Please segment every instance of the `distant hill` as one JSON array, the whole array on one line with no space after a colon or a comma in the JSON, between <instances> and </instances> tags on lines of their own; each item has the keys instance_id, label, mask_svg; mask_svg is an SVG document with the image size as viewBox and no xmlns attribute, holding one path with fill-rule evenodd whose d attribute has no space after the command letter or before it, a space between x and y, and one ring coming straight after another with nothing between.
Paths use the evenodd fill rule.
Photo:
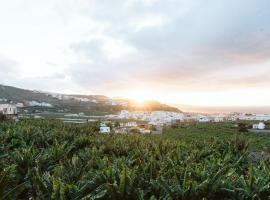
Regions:
<instances>
[{"instance_id":1,"label":"distant hill","mask_svg":"<svg viewBox=\"0 0 270 200\"><path fill-rule=\"evenodd\" d=\"M130 104L128 109L131 111L158 111L158 110L174 112L180 112L180 110L178 108L169 106L165 104L161 104L160 102L156 101L146 101L141 104L137 105L136 102L134 102Z\"/></svg>"},{"instance_id":2,"label":"distant hill","mask_svg":"<svg viewBox=\"0 0 270 200\"><path fill-rule=\"evenodd\" d=\"M123 99L115 99L111 98L101 95L71 95L53 93L23 89L10 86L0 85L0 103L8 102L19 103L23 104L23 109L29 112L43 112L41 111L59 112L78 113L82 112L88 115L97 115L114 114L121 110L126 109L132 111L155 111L159 110L163 111L167 111L182 112L177 108L173 107L154 101L145 102L143 106L138 106L134 101Z\"/></svg>"}]
</instances>

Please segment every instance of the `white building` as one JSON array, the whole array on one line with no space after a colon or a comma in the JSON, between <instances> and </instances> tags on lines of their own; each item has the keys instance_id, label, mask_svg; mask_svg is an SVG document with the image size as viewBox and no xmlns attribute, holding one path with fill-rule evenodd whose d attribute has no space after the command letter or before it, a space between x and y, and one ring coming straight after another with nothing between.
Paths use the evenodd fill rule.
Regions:
<instances>
[{"instance_id":1,"label":"white building","mask_svg":"<svg viewBox=\"0 0 270 200\"><path fill-rule=\"evenodd\" d=\"M40 103L36 101L31 101L27 104L29 104L29 106L33 106L48 107L52 107L54 106L48 103L44 102L42 102Z\"/></svg>"},{"instance_id":2,"label":"white building","mask_svg":"<svg viewBox=\"0 0 270 200\"><path fill-rule=\"evenodd\" d=\"M115 133L120 134L124 134L128 133L128 128L124 127L120 127L122 128L116 128L114 129Z\"/></svg>"},{"instance_id":3,"label":"white building","mask_svg":"<svg viewBox=\"0 0 270 200\"><path fill-rule=\"evenodd\" d=\"M4 114L5 115L17 115L18 111L17 112L17 107L15 105L11 104L0 104L0 113Z\"/></svg>"},{"instance_id":4,"label":"white building","mask_svg":"<svg viewBox=\"0 0 270 200\"><path fill-rule=\"evenodd\" d=\"M266 125L262 122L258 123L260 124L253 124L253 129L255 129L264 130Z\"/></svg>"},{"instance_id":5,"label":"white building","mask_svg":"<svg viewBox=\"0 0 270 200\"><path fill-rule=\"evenodd\" d=\"M265 129L266 125L262 122L261 121L258 125L258 129L262 130Z\"/></svg>"},{"instance_id":6,"label":"white building","mask_svg":"<svg viewBox=\"0 0 270 200\"><path fill-rule=\"evenodd\" d=\"M137 123L135 122L128 122L124 124L126 125L124 126L129 127L137 127Z\"/></svg>"},{"instance_id":7,"label":"white building","mask_svg":"<svg viewBox=\"0 0 270 200\"><path fill-rule=\"evenodd\" d=\"M150 134L151 132L149 129L141 128L140 127L139 132L142 134Z\"/></svg>"},{"instance_id":8,"label":"white building","mask_svg":"<svg viewBox=\"0 0 270 200\"><path fill-rule=\"evenodd\" d=\"M100 126L100 133L110 133L110 127L106 126Z\"/></svg>"},{"instance_id":9,"label":"white building","mask_svg":"<svg viewBox=\"0 0 270 200\"><path fill-rule=\"evenodd\" d=\"M197 121L202 122L210 122L211 121L210 117L200 115L197 117Z\"/></svg>"}]
</instances>

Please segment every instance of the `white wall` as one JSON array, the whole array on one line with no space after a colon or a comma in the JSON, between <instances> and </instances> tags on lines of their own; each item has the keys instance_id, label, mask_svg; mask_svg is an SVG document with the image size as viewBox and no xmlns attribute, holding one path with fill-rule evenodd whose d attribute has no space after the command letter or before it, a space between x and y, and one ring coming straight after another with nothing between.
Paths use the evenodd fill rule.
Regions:
<instances>
[{"instance_id":1,"label":"white wall","mask_svg":"<svg viewBox=\"0 0 270 200\"><path fill-rule=\"evenodd\" d=\"M17 107L13 105L9 104L0 104L0 112L4 114L5 115L13 115L17 114Z\"/></svg>"},{"instance_id":2,"label":"white wall","mask_svg":"<svg viewBox=\"0 0 270 200\"><path fill-rule=\"evenodd\" d=\"M100 132L103 133L109 133L110 131L110 127L108 127L102 126L104 127L100 127Z\"/></svg>"}]
</instances>

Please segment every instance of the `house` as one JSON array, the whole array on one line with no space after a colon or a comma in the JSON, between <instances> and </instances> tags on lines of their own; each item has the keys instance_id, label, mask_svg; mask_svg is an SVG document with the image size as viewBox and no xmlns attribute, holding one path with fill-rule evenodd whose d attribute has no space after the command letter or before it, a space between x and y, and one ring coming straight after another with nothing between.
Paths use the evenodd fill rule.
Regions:
<instances>
[{"instance_id":1,"label":"house","mask_svg":"<svg viewBox=\"0 0 270 200\"><path fill-rule=\"evenodd\" d=\"M100 126L100 133L110 133L110 127L106 126Z\"/></svg>"},{"instance_id":2,"label":"house","mask_svg":"<svg viewBox=\"0 0 270 200\"><path fill-rule=\"evenodd\" d=\"M128 129L124 127L125 128L115 128L114 131L116 134L123 134L128 133Z\"/></svg>"},{"instance_id":3,"label":"house","mask_svg":"<svg viewBox=\"0 0 270 200\"><path fill-rule=\"evenodd\" d=\"M206 117L202 116L204 117L201 117L197 120L200 122L210 122L212 120L210 118Z\"/></svg>"},{"instance_id":4,"label":"house","mask_svg":"<svg viewBox=\"0 0 270 200\"><path fill-rule=\"evenodd\" d=\"M257 123L259 124L253 124L253 129L255 129L264 130L266 125L262 122Z\"/></svg>"},{"instance_id":5,"label":"house","mask_svg":"<svg viewBox=\"0 0 270 200\"><path fill-rule=\"evenodd\" d=\"M212 117L214 122L222 122L228 120L228 117L226 115L222 114L217 114L210 116Z\"/></svg>"},{"instance_id":6,"label":"house","mask_svg":"<svg viewBox=\"0 0 270 200\"><path fill-rule=\"evenodd\" d=\"M143 128L139 128L139 132L142 134L150 134L151 132L151 130Z\"/></svg>"},{"instance_id":7,"label":"house","mask_svg":"<svg viewBox=\"0 0 270 200\"><path fill-rule=\"evenodd\" d=\"M127 127L137 127L137 123L135 122L128 122L124 125Z\"/></svg>"},{"instance_id":8,"label":"house","mask_svg":"<svg viewBox=\"0 0 270 200\"><path fill-rule=\"evenodd\" d=\"M18 111L16 106L12 104L0 104L0 113L7 117L8 118L13 118L17 117Z\"/></svg>"}]
</instances>

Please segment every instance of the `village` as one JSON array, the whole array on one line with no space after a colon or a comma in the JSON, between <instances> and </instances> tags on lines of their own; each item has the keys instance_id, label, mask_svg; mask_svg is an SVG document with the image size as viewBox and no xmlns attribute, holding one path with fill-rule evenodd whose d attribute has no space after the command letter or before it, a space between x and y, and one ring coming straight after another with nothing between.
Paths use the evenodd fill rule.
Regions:
<instances>
[{"instance_id":1,"label":"village","mask_svg":"<svg viewBox=\"0 0 270 200\"><path fill-rule=\"evenodd\" d=\"M251 121L255 123L253 125L250 129L255 132L265 132L266 125L265 124L266 121L270 120L270 114L258 114L242 113L220 114L212 114L190 113L175 112L161 111L151 111L147 112L122 110L122 111L115 115L107 115L102 117L98 116L86 116L82 113L76 114L66 114L64 118L57 118L62 120L67 123L84 123L97 121L100 122L100 133L132 134L162 134L163 128L176 126L180 124L197 122L202 123L214 123L230 121L235 122ZM20 120L18 119L28 117L30 116L21 115L19 112L19 108L23 106L22 104L2 103L0 106L0 118L15 120ZM34 118L44 118L37 114L32 116ZM41 104L44 106L49 106L45 102ZM32 102L35 106L38 103ZM247 130L250 127L246 127Z\"/></svg>"}]
</instances>

